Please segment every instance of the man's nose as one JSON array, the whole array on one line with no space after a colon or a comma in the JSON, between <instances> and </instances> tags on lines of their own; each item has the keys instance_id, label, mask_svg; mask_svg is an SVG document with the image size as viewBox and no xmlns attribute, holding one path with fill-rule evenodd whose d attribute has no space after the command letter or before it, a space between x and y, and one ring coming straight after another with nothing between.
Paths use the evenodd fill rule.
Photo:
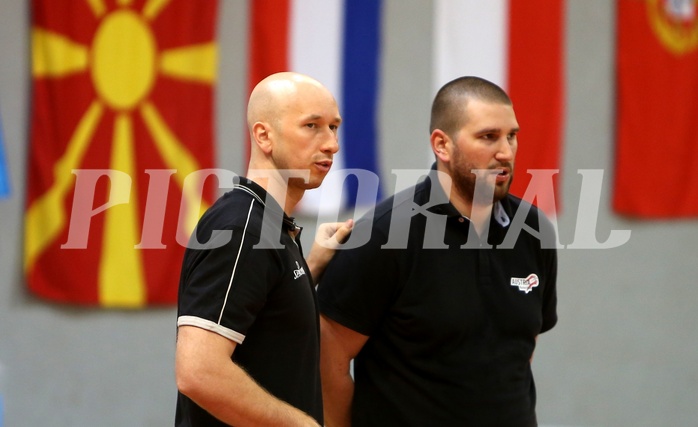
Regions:
<instances>
[{"instance_id":1,"label":"man's nose","mask_svg":"<svg viewBox=\"0 0 698 427\"><path fill-rule=\"evenodd\" d=\"M503 138L499 145L499 149L496 154L496 158L502 160L509 160L513 159L514 155L514 149L510 142L509 142L507 138Z\"/></svg>"},{"instance_id":2,"label":"man's nose","mask_svg":"<svg viewBox=\"0 0 698 427\"><path fill-rule=\"evenodd\" d=\"M322 144L321 149L324 152L328 152L333 154L338 152L339 150L338 136L335 132L330 130L326 135Z\"/></svg>"}]
</instances>

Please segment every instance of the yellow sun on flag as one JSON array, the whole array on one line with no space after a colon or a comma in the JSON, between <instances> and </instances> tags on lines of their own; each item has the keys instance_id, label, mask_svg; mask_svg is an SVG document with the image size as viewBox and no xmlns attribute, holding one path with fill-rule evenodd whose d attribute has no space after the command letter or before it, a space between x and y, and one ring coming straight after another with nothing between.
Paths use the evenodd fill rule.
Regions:
<instances>
[{"instance_id":1,"label":"yellow sun on flag","mask_svg":"<svg viewBox=\"0 0 698 427\"><path fill-rule=\"evenodd\" d=\"M64 233L68 223L64 204L73 189L75 178L73 170L80 169L100 121L111 111L114 118L109 169L124 172L134 180L144 172L136 167L138 147L134 135L134 121L137 117L144 125L165 166L178 172L173 175L187 210L184 233L191 233L201 213L209 206L200 206L200 196L184 185L184 177L202 168L196 156L179 140L150 97L158 78L164 76L186 82L213 85L216 77L217 47L214 41L161 50L150 23L174 0L146 0L140 11L133 9L133 0L116 0L116 7L110 8L105 0L84 0L98 23L90 45L81 44L58 32L38 27L32 28L32 72L34 79L62 79L79 73L88 74L96 95L75 125L65 150L54 166L52 186L29 204L26 215L25 270L30 271L44 251ZM142 251L134 247L140 242L143 206L138 206L137 187L114 179L111 190L112 195L119 192L130 194L129 203L117 205L105 210L98 278L99 305L115 307L142 307L146 301L146 287Z\"/></svg>"}]
</instances>

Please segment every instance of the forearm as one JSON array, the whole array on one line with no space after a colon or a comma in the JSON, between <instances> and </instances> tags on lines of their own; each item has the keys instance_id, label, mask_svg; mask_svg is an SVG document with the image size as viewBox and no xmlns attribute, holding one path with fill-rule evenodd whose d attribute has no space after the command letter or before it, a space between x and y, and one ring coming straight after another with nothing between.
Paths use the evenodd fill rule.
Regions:
<instances>
[{"instance_id":1,"label":"forearm","mask_svg":"<svg viewBox=\"0 0 698 427\"><path fill-rule=\"evenodd\" d=\"M230 360L236 346L233 342L214 333L192 326L181 326L178 331L178 336L175 360L175 376L179 391L212 415L229 425L242 426L273 426L280 425L289 426L318 427L318 423L308 415L273 396L256 383L241 367Z\"/></svg>"},{"instance_id":2,"label":"forearm","mask_svg":"<svg viewBox=\"0 0 698 427\"><path fill-rule=\"evenodd\" d=\"M318 283L327 265L332 258L340 243L344 242L348 237L353 227L353 220L350 219L342 223L327 223L321 224L316 236L314 243L306 259L312 278Z\"/></svg>"},{"instance_id":3,"label":"forearm","mask_svg":"<svg viewBox=\"0 0 698 427\"><path fill-rule=\"evenodd\" d=\"M322 388L325 423L327 427L351 427L351 407L354 390L354 382L348 373L345 375L331 375L328 377L323 376Z\"/></svg>"},{"instance_id":4,"label":"forearm","mask_svg":"<svg viewBox=\"0 0 698 427\"><path fill-rule=\"evenodd\" d=\"M318 426L317 422L308 415L296 408L278 399L267 392L252 379L247 373L234 363L231 363L221 371L201 377L196 386L181 391L216 418L228 424L238 426L271 426L275 425L313 427Z\"/></svg>"},{"instance_id":5,"label":"forearm","mask_svg":"<svg viewBox=\"0 0 698 427\"><path fill-rule=\"evenodd\" d=\"M351 409L354 391L354 383L350 371L351 362L357 355L369 337L347 328L322 314L320 319L321 329L321 354L320 363L322 382L322 390L326 427L349 427L351 423Z\"/></svg>"},{"instance_id":6,"label":"forearm","mask_svg":"<svg viewBox=\"0 0 698 427\"><path fill-rule=\"evenodd\" d=\"M329 260L318 257L311 251L311 252L306 259L307 264L311 275L316 284L318 283L323 273L324 273L325 267Z\"/></svg>"}]
</instances>

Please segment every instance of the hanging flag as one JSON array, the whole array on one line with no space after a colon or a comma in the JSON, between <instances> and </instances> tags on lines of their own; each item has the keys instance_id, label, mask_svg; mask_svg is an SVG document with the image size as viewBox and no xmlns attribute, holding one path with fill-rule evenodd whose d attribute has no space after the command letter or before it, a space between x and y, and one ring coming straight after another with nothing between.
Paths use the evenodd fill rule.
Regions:
<instances>
[{"instance_id":1,"label":"hanging flag","mask_svg":"<svg viewBox=\"0 0 698 427\"><path fill-rule=\"evenodd\" d=\"M215 188L205 184L201 201L201 184L192 173L214 165L212 114L213 89L216 77L217 47L214 38L217 1L176 0L33 0L31 36L33 91L25 231L25 271L29 289L40 297L57 302L123 308L175 303L183 245L204 208L212 202Z\"/></svg>"},{"instance_id":2,"label":"hanging flag","mask_svg":"<svg viewBox=\"0 0 698 427\"><path fill-rule=\"evenodd\" d=\"M293 71L307 74L324 84L336 96L343 121L340 131L340 152L335 155L333 167L320 188L306 192L298 208L298 212L323 216L336 212L338 207L366 206L374 203L381 195L379 186L358 190L358 182L369 183L365 174L359 179L344 171L351 169L359 173L367 173L377 178L379 174L377 119L380 67L382 0L268 0L250 2L250 34L249 89L270 74L281 71Z\"/></svg>"},{"instance_id":3,"label":"hanging flag","mask_svg":"<svg viewBox=\"0 0 698 427\"><path fill-rule=\"evenodd\" d=\"M0 121L0 198L5 198L10 195L10 191L9 170L5 156L4 141L2 124Z\"/></svg>"},{"instance_id":4,"label":"hanging flag","mask_svg":"<svg viewBox=\"0 0 698 427\"><path fill-rule=\"evenodd\" d=\"M692 173L698 165L698 138L694 131L698 108L698 4L693 0L658 1L618 0L616 53L617 61L617 139L613 206L616 213L642 218L673 218L698 216L698 177Z\"/></svg>"},{"instance_id":5,"label":"hanging flag","mask_svg":"<svg viewBox=\"0 0 698 427\"><path fill-rule=\"evenodd\" d=\"M448 81L466 75L477 76L490 80L505 89L511 97L521 129L515 167L516 173L511 192L535 204L551 216L555 216L560 207L558 184L563 123L564 85L564 44L564 1L557 0L435 0L433 48L434 52L434 93Z\"/></svg>"}]
</instances>

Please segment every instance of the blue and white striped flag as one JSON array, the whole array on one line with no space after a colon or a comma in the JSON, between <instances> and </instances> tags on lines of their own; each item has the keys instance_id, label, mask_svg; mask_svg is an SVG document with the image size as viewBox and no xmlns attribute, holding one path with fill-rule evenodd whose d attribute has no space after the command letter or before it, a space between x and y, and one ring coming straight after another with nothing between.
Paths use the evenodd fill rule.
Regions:
<instances>
[{"instance_id":1,"label":"blue and white striped flag","mask_svg":"<svg viewBox=\"0 0 698 427\"><path fill-rule=\"evenodd\" d=\"M276 0L272 2L252 2L252 15L264 16L262 22L256 26L253 18L250 42L258 51L286 53L286 58L252 57L250 66L256 80L274 72L289 70L306 74L320 81L336 96L343 121L340 131L340 152L335 156L332 169L319 189L307 191L298 207L299 212L311 215L327 216L337 212L338 207L371 206L380 197L377 123L381 48L382 0ZM358 182L363 187L357 190Z\"/></svg>"}]
</instances>

